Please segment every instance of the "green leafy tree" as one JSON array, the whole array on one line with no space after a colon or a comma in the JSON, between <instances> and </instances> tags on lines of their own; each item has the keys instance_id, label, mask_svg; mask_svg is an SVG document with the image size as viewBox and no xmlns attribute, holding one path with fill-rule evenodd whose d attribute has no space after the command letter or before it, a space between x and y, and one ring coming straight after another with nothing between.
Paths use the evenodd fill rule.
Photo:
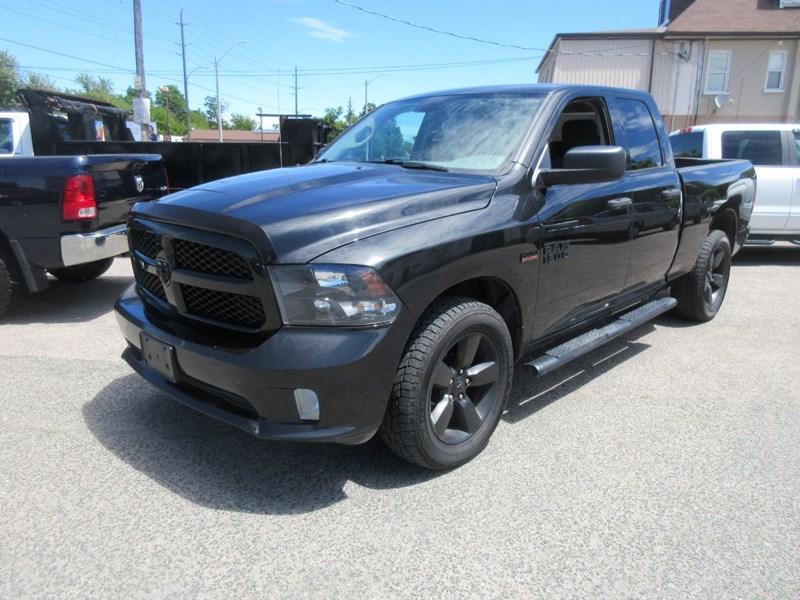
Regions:
<instances>
[{"instance_id":1,"label":"green leafy tree","mask_svg":"<svg viewBox=\"0 0 800 600\"><path fill-rule=\"evenodd\" d=\"M237 130L243 130L252 131L256 129L257 125L256 121L252 118L248 116L235 113L231 115L230 129Z\"/></svg>"},{"instance_id":2,"label":"green leafy tree","mask_svg":"<svg viewBox=\"0 0 800 600\"><path fill-rule=\"evenodd\" d=\"M76 94L103 101L110 102L116 100L118 103L122 98L115 97L112 80L99 76L96 78L88 74L82 73L75 78L76 83L80 86Z\"/></svg>"},{"instance_id":3,"label":"green leafy tree","mask_svg":"<svg viewBox=\"0 0 800 600\"><path fill-rule=\"evenodd\" d=\"M186 132L185 115L185 99L178 89L175 85L160 86L156 92L153 112L157 113L159 119L154 119L158 124L158 131L175 135L184 135Z\"/></svg>"},{"instance_id":4,"label":"green leafy tree","mask_svg":"<svg viewBox=\"0 0 800 600\"><path fill-rule=\"evenodd\" d=\"M19 89L21 82L19 74L19 66L15 56L6 51L0 50L0 107L8 109L19 109L20 105L16 102L15 95L16 90Z\"/></svg>"},{"instance_id":5,"label":"green leafy tree","mask_svg":"<svg viewBox=\"0 0 800 600\"><path fill-rule=\"evenodd\" d=\"M23 78L23 87L53 91L58 91L59 89L57 85L47 76L36 72L28 72Z\"/></svg>"},{"instance_id":6,"label":"green leafy tree","mask_svg":"<svg viewBox=\"0 0 800 600\"><path fill-rule=\"evenodd\" d=\"M326 108L324 116L320 119L325 127L327 127L329 132L327 138L329 142L336 138L348 125L342 117L344 112L343 108L341 106L334 108Z\"/></svg>"},{"instance_id":7,"label":"green leafy tree","mask_svg":"<svg viewBox=\"0 0 800 600\"><path fill-rule=\"evenodd\" d=\"M217 128L217 96L207 96L204 103L205 109L205 114L208 128ZM228 105L223 99L220 103L221 114L224 114L228 109ZM227 125L223 117L222 122L223 129L227 129Z\"/></svg>"}]
</instances>

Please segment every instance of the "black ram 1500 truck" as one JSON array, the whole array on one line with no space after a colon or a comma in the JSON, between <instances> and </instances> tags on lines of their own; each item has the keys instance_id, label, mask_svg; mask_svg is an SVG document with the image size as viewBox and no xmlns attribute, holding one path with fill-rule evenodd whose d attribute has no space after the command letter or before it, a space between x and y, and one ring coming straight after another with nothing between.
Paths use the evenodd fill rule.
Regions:
<instances>
[{"instance_id":1,"label":"black ram 1500 truck","mask_svg":"<svg viewBox=\"0 0 800 600\"><path fill-rule=\"evenodd\" d=\"M162 156L149 154L123 155L53 156L24 158L14 157L0 160L0 318L16 303L23 291L38 292L48 287L47 272L63 280L78 282L97 278L110 267L114 257L127 252L126 221L128 212L135 203L161 197L168 192L167 177Z\"/></svg>"},{"instance_id":2,"label":"black ram 1500 truck","mask_svg":"<svg viewBox=\"0 0 800 600\"><path fill-rule=\"evenodd\" d=\"M714 318L725 296L732 252L745 238L755 187L754 170L748 161L703 162L676 170L662 120L650 95L629 90L559 85L481 88L422 95L386 104L359 120L307 166L246 175L204 185L135 207L128 220L135 284L120 297L115 310L128 346L123 355L132 367L158 388L192 407L263 438L360 444L378 433L395 452L418 465L435 469L451 468L472 459L485 447L501 416L510 390L514 363L522 359L541 375L669 309L699 322Z\"/></svg>"}]
</instances>

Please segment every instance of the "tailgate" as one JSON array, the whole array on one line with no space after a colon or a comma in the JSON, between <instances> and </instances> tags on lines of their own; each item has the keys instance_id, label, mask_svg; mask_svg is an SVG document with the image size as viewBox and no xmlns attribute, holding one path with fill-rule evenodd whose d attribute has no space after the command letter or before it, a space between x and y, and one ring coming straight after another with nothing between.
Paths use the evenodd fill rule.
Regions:
<instances>
[{"instance_id":1,"label":"tailgate","mask_svg":"<svg viewBox=\"0 0 800 600\"><path fill-rule=\"evenodd\" d=\"M98 209L98 229L124 223L130 209L137 202L148 201L158 198L168 193L168 182L163 158L157 154L133 154L129 155L86 155L87 169L93 176Z\"/></svg>"}]
</instances>

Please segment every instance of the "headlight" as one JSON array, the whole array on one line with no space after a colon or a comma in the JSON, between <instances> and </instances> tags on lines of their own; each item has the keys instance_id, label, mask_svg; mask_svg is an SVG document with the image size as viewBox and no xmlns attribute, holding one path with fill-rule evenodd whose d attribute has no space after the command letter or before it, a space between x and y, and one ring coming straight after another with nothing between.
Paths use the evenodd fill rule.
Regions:
<instances>
[{"instance_id":1,"label":"headlight","mask_svg":"<svg viewBox=\"0 0 800 600\"><path fill-rule=\"evenodd\" d=\"M349 265L291 265L270 267L269 272L276 292L284 323L292 325L354 326L384 324L393 321L399 312L402 305L394 293L375 270L369 267Z\"/></svg>"}]
</instances>

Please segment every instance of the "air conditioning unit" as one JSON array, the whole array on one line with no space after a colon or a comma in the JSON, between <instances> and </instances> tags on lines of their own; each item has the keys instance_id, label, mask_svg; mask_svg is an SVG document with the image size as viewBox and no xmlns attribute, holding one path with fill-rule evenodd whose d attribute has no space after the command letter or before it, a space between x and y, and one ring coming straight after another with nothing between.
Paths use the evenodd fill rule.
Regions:
<instances>
[{"instance_id":1,"label":"air conditioning unit","mask_svg":"<svg viewBox=\"0 0 800 600\"><path fill-rule=\"evenodd\" d=\"M800 8L800 0L780 0L779 8L796 8L794 7Z\"/></svg>"}]
</instances>

